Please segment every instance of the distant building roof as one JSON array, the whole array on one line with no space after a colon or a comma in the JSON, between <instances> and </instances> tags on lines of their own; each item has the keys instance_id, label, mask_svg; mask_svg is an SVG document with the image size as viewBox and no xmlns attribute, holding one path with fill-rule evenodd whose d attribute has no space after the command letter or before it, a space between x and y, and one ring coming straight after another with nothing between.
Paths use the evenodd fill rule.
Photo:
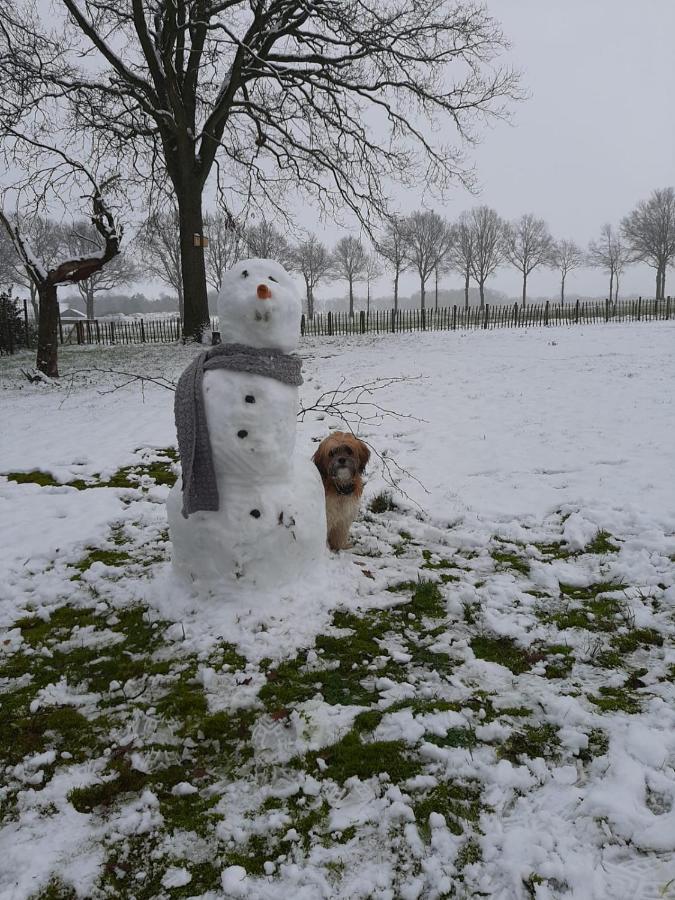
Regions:
<instances>
[{"instance_id":1,"label":"distant building roof","mask_svg":"<svg viewBox=\"0 0 675 900\"><path fill-rule=\"evenodd\" d=\"M60 316L62 320L67 319L86 319L86 315L82 312L80 310L74 309L66 305L67 304L59 303L60 312Z\"/></svg>"}]
</instances>

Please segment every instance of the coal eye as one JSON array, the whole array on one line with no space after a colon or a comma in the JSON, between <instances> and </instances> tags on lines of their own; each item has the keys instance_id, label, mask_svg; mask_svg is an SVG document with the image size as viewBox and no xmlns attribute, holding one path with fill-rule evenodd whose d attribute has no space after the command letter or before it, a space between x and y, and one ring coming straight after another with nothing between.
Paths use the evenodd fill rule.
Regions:
<instances>
[{"instance_id":1,"label":"coal eye","mask_svg":"<svg viewBox=\"0 0 675 900\"><path fill-rule=\"evenodd\" d=\"M276 279L272 276L268 276L270 281L275 282L273 283L278 283Z\"/></svg>"},{"instance_id":2,"label":"coal eye","mask_svg":"<svg viewBox=\"0 0 675 900\"><path fill-rule=\"evenodd\" d=\"M249 275L248 269L247 271L246 269L241 272L243 278L247 278Z\"/></svg>"}]
</instances>

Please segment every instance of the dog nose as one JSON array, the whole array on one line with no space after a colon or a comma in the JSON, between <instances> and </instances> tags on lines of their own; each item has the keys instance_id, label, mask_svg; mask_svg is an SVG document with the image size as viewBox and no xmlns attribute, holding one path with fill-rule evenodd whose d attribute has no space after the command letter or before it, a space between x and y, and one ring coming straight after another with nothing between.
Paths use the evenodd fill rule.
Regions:
<instances>
[{"instance_id":1,"label":"dog nose","mask_svg":"<svg viewBox=\"0 0 675 900\"><path fill-rule=\"evenodd\" d=\"M272 295L271 290L268 285L264 284L259 284L257 287L257 295L258 299L262 300L266 300L271 299Z\"/></svg>"}]
</instances>

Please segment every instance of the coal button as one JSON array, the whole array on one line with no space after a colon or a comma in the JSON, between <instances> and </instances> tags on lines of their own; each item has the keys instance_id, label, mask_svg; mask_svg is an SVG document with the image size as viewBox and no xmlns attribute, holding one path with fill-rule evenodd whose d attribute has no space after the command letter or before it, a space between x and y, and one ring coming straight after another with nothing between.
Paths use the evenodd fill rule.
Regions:
<instances>
[{"instance_id":1,"label":"coal button","mask_svg":"<svg viewBox=\"0 0 675 900\"><path fill-rule=\"evenodd\" d=\"M250 403L255 403L255 397L252 395L247 395L245 398L245 402Z\"/></svg>"},{"instance_id":2,"label":"coal button","mask_svg":"<svg viewBox=\"0 0 675 900\"><path fill-rule=\"evenodd\" d=\"M243 430L238 431L237 436L242 439L248 436L248 431L241 429Z\"/></svg>"},{"instance_id":3,"label":"coal button","mask_svg":"<svg viewBox=\"0 0 675 900\"><path fill-rule=\"evenodd\" d=\"M261 516L261 512L257 509L254 509L250 511L250 515L255 518L257 519Z\"/></svg>"}]
</instances>

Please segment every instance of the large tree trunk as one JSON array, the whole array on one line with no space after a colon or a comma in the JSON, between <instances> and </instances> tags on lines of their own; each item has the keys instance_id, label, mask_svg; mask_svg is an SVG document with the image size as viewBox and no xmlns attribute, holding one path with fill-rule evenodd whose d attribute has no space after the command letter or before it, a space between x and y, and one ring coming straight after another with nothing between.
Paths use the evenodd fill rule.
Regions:
<instances>
[{"instance_id":1,"label":"large tree trunk","mask_svg":"<svg viewBox=\"0 0 675 900\"><path fill-rule=\"evenodd\" d=\"M523 277L522 300L522 305L524 309L527 304L527 273L523 273Z\"/></svg>"},{"instance_id":2,"label":"large tree trunk","mask_svg":"<svg viewBox=\"0 0 675 900\"><path fill-rule=\"evenodd\" d=\"M465 273L465 284L464 288L465 304L465 310L468 310L469 306L469 300L470 278L470 273L468 269Z\"/></svg>"},{"instance_id":3,"label":"large tree trunk","mask_svg":"<svg viewBox=\"0 0 675 900\"><path fill-rule=\"evenodd\" d=\"M91 320L94 319L94 292L93 287L89 279L86 283L86 313L87 319Z\"/></svg>"},{"instance_id":4,"label":"large tree trunk","mask_svg":"<svg viewBox=\"0 0 675 900\"><path fill-rule=\"evenodd\" d=\"M421 279L421 291L420 308L423 312L425 309L425 281Z\"/></svg>"},{"instance_id":5,"label":"large tree trunk","mask_svg":"<svg viewBox=\"0 0 675 900\"><path fill-rule=\"evenodd\" d=\"M561 279L561 304L564 304L565 296L565 280L566 276L563 272Z\"/></svg>"},{"instance_id":6,"label":"large tree trunk","mask_svg":"<svg viewBox=\"0 0 675 900\"><path fill-rule=\"evenodd\" d=\"M202 200L201 191L197 181L184 180L176 194L179 210L179 218L183 291L183 335L185 339L199 341L204 330L208 328L210 321L208 304L204 252L203 246L195 246L195 235L203 236Z\"/></svg>"},{"instance_id":7,"label":"large tree trunk","mask_svg":"<svg viewBox=\"0 0 675 900\"><path fill-rule=\"evenodd\" d=\"M57 286L45 281L39 288L39 309L37 359L36 364L39 371L50 377L59 377L57 356L58 352L58 324L59 310L57 296Z\"/></svg>"},{"instance_id":8,"label":"large tree trunk","mask_svg":"<svg viewBox=\"0 0 675 900\"><path fill-rule=\"evenodd\" d=\"M660 299L665 299L666 295L666 264L664 263L662 268L661 277L661 292Z\"/></svg>"},{"instance_id":9,"label":"large tree trunk","mask_svg":"<svg viewBox=\"0 0 675 900\"><path fill-rule=\"evenodd\" d=\"M655 297L657 300L661 299L661 267L658 263L656 270L656 292Z\"/></svg>"},{"instance_id":10,"label":"large tree trunk","mask_svg":"<svg viewBox=\"0 0 675 900\"><path fill-rule=\"evenodd\" d=\"M397 267L395 271L394 284L394 314L398 313L398 294L399 274L399 270Z\"/></svg>"},{"instance_id":11,"label":"large tree trunk","mask_svg":"<svg viewBox=\"0 0 675 900\"><path fill-rule=\"evenodd\" d=\"M613 270L614 269L610 270L610 278L609 295L609 299L612 300L613 296L614 273L614 271Z\"/></svg>"},{"instance_id":12,"label":"large tree trunk","mask_svg":"<svg viewBox=\"0 0 675 900\"><path fill-rule=\"evenodd\" d=\"M484 288L484 282L480 280L479 284L480 304L480 309L483 310L485 305Z\"/></svg>"}]
</instances>

